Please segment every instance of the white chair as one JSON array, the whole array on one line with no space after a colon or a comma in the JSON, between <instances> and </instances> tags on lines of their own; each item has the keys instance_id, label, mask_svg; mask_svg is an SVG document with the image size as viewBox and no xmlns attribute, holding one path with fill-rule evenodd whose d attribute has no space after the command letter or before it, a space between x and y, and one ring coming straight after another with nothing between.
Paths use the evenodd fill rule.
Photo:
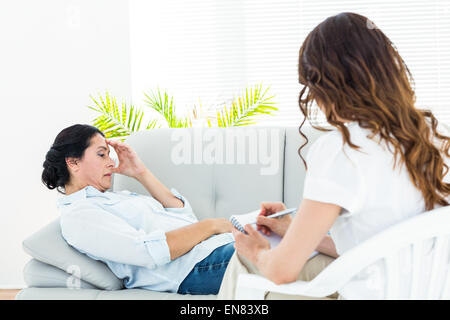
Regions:
<instances>
[{"instance_id":1,"label":"white chair","mask_svg":"<svg viewBox=\"0 0 450 320\"><path fill-rule=\"evenodd\" d=\"M450 206L446 206L423 213L401 222L379 233L343 254L329 265L311 281L298 281L287 284L278 285L261 276L250 274L239 274L236 290L236 299L263 299L267 291L291 295L299 295L311 297L326 297L338 291L346 299L345 291L352 288L345 287L353 277L366 268L381 262L384 267L384 299L450 299L450 247L449 243L450 235ZM399 277L405 278L405 270L400 267L399 262L400 253L407 251L410 255L410 268L406 276L408 284L407 296L401 294ZM428 280L423 284L425 276ZM428 269L423 266L428 265Z\"/></svg>"}]
</instances>

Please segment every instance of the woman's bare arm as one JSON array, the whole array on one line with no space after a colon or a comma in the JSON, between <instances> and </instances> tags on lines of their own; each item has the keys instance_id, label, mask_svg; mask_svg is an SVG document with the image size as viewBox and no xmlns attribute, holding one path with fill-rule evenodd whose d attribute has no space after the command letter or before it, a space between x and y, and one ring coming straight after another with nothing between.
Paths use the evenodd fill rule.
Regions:
<instances>
[{"instance_id":1,"label":"woman's bare arm","mask_svg":"<svg viewBox=\"0 0 450 320\"><path fill-rule=\"evenodd\" d=\"M232 226L231 222L227 219L218 218L216 219L206 219L196 223L174 230L170 231L166 233L166 240L168 244L171 258L173 260L183 255L192 249L194 246L213 235L222 233L231 232Z\"/></svg>"},{"instance_id":2,"label":"woman's bare arm","mask_svg":"<svg viewBox=\"0 0 450 320\"><path fill-rule=\"evenodd\" d=\"M170 190L159 181L145 165L134 150L128 144L118 141L114 141L106 138L106 143L114 148L119 158L119 166L115 168L112 168L112 172L125 175L136 179L146 188L148 192L166 208L183 208L184 206L183 202L172 194Z\"/></svg>"},{"instance_id":3,"label":"woman's bare arm","mask_svg":"<svg viewBox=\"0 0 450 320\"><path fill-rule=\"evenodd\" d=\"M143 173L136 176L136 179L144 186L151 196L161 203L165 208L183 208L184 204L179 198L175 197L169 189L156 178L150 170L146 169Z\"/></svg>"}]
</instances>

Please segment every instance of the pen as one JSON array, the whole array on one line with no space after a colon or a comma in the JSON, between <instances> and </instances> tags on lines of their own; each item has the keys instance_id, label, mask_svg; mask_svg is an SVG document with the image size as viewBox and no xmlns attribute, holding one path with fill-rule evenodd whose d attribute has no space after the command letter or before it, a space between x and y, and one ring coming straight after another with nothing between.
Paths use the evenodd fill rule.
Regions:
<instances>
[{"instance_id":1,"label":"pen","mask_svg":"<svg viewBox=\"0 0 450 320\"><path fill-rule=\"evenodd\" d=\"M273 214L265 217L269 218L277 218L277 217L292 213L296 211L298 209L296 208L289 208L291 209L287 209Z\"/></svg>"}]
</instances>

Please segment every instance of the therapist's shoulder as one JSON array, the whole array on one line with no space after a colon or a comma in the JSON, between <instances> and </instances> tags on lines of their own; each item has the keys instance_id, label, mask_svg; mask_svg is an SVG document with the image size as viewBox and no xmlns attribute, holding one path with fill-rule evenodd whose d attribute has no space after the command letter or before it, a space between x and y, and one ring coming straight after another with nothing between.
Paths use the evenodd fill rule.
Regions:
<instances>
[{"instance_id":1,"label":"therapist's shoulder","mask_svg":"<svg viewBox=\"0 0 450 320\"><path fill-rule=\"evenodd\" d=\"M321 154L326 154L335 153L342 149L343 145L343 140L342 135L338 129L334 128L329 131L321 133L319 137L313 141L309 150L308 151L308 155L313 155L318 153Z\"/></svg>"},{"instance_id":2,"label":"therapist's shoulder","mask_svg":"<svg viewBox=\"0 0 450 320\"><path fill-rule=\"evenodd\" d=\"M324 132L316 141L317 144L326 144L342 146L342 141L343 141L341 132L338 129L334 128L327 132Z\"/></svg>"},{"instance_id":3,"label":"therapist's shoulder","mask_svg":"<svg viewBox=\"0 0 450 320\"><path fill-rule=\"evenodd\" d=\"M332 127L329 131L321 135L317 140L317 145L325 146L337 149L341 149L347 145L348 143L345 142L344 135L339 129ZM347 127L349 136L348 137L349 142L356 145L365 145L369 140L370 130L360 127L357 122L351 122L345 125Z\"/></svg>"}]
</instances>

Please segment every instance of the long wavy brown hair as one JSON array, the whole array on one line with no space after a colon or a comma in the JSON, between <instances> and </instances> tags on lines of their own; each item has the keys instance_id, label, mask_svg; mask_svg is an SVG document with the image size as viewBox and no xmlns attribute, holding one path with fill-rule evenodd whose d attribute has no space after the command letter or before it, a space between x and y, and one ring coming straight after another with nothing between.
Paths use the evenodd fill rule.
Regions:
<instances>
[{"instance_id":1,"label":"long wavy brown hair","mask_svg":"<svg viewBox=\"0 0 450 320\"><path fill-rule=\"evenodd\" d=\"M359 126L371 130L371 138L379 134L381 141L394 147L394 169L400 156L399 164L405 163L412 183L422 192L425 202L426 210L432 210L436 203L445 207L449 204L446 199L450 192L450 184L443 182L443 178L449 169L444 160L443 155L449 157L450 138L437 132L438 122L430 110L421 110L415 107L414 80L408 68L392 42L372 21L359 14L344 12L326 19L311 31L300 48L298 69L299 81L303 86L299 98L299 103L304 119L299 128L299 132L307 141L297 150L307 169L307 165L300 151L308 142L307 137L302 133L301 129L307 117L313 128L323 131L331 130L311 123L312 108L314 100L322 110L329 124L341 131L343 142L356 150L360 147L351 143L349 131L343 122L350 121L358 122ZM436 146L436 141L442 142Z\"/></svg>"}]
</instances>

